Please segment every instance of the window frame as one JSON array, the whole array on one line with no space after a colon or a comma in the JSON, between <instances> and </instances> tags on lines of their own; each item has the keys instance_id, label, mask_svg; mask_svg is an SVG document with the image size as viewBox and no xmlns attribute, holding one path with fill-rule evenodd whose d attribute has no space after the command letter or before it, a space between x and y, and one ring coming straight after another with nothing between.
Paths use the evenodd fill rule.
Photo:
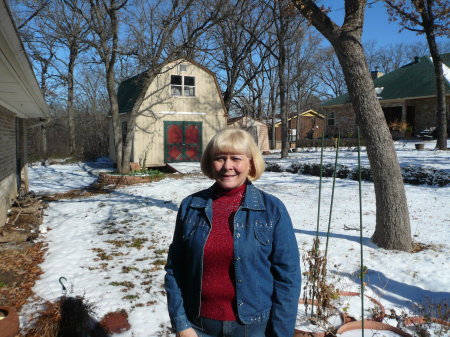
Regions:
<instances>
[{"instance_id":1,"label":"window frame","mask_svg":"<svg viewBox=\"0 0 450 337\"><path fill-rule=\"evenodd\" d=\"M327 114L327 126L335 126L335 118L336 120L335 112L333 111L329 111Z\"/></svg>"},{"instance_id":2,"label":"window frame","mask_svg":"<svg viewBox=\"0 0 450 337\"><path fill-rule=\"evenodd\" d=\"M196 95L195 84L195 77L193 76L177 75L171 75L170 80L170 95L173 97L195 97ZM177 83L173 83L175 78L181 78L181 84L178 84L178 80ZM191 79L192 79L193 85L189 84L186 84L186 78Z\"/></svg>"}]
</instances>

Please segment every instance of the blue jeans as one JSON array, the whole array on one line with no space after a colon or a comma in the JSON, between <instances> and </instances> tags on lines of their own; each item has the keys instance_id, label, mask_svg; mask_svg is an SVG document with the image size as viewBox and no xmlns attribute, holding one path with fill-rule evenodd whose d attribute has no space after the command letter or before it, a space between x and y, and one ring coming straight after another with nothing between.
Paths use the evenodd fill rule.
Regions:
<instances>
[{"instance_id":1,"label":"blue jeans","mask_svg":"<svg viewBox=\"0 0 450 337\"><path fill-rule=\"evenodd\" d=\"M265 332L267 324L267 321L260 323L253 324L249 324L245 325L236 321L224 321L216 320L200 317L193 322L193 327L199 337L264 337L266 336Z\"/></svg>"}]
</instances>

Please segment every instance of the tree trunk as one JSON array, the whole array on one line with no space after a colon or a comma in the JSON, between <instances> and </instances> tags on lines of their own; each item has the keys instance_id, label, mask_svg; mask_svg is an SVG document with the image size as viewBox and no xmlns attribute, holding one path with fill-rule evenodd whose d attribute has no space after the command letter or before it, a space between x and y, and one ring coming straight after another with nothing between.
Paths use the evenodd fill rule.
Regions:
<instances>
[{"instance_id":1,"label":"tree trunk","mask_svg":"<svg viewBox=\"0 0 450 337\"><path fill-rule=\"evenodd\" d=\"M373 84L361 44L349 37L332 42L342 67L357 120L358 125L360 126L366 142L367 153L372 171L376 198L376 228L372 238L378 246L388 249L397 249L407 251L412 250L412 243L408 207L400 168L391 136L382 110L375 93Z\"/></svg>"},{"instance_id":2,"label":"tree trunk","mask_svg":"<svg viewBox=\"0 0 450 337\"><path fill-rule=\"evenodd\" d=\"M41 127L42 135L42 162L45 166L48 158L47 135L47 129L46 125L42 125Z\"/></svg>"},{"instance_id":3,"label":"tree trunk","mask_svg":"<svg viewBox=\"0 0 450 337\"><path fill-rule=\"evenodd\" d=\"M67 103L68 125L69 149L69 154L73 156L76 150L75 135L75 126L73 106L74 98L74 75L75 61L78 53L78 49L76 46L70 48L68 71L67 81L68 83L68 99Z\"/></svg>"},{"instance_id":4,"label":"tree trunk","mask_svg":"<svg viewBox=\"0 0 450 337\"><path fill-rule=\"evenodd\" d=\"M286 100L287 87L286 78L286 50L284 38L285 38L285 28L283 20L283 15L280 14L280 33L278 34L279 56L278 62L279 76L280 107L281 119L281 146L282 144L281 153L281 158L287 158L289 149L288 128L288 114Z\"/></svg>"},{"instance_id":5,"label":"tree trunk","mask_svg":"<svg viewBox=\"0 0 450 337\"><path fill-rule=\"evenodd\" d=\"M343 27L338 26L311 0L292 0L298 10L329 40L333 47L341 65L358 125L361 129L365 139L367 153L372 171L376 200L376 227L372 238L374 242L382 248L408 251L412 250L412 241L406 196L400 168L392 139L383 112L376 96L372 79L369 71L361 41L362 29L364 21L364 12L366 1L358 0L345 0L345 17Z\"/></svg>"},{"instance_id":6,"label":"tree trunk","mask_svg":"<svg viewBox=\"0 0 450 337\"><path fill-rule=\"evenodd\" d=\"M427 26L433 24L425 20L424 16L422 15L424 22L424 28L430 52L434 68L436 84L437 106L436 112L437 114L436 116L438 131L436 147L441 150L447 150L447 116L446 112L445 89L445 82L443 73L442 62L438 49L432 27Z\"/></svg>"}]
</instances>

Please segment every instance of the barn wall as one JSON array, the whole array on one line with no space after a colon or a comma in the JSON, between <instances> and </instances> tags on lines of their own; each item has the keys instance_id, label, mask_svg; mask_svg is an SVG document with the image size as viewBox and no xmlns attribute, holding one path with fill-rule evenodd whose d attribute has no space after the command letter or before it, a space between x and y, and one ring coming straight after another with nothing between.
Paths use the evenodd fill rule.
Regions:
<instances>
[{"instance_id":1,"label":"barn wall","mask_svg":"<svg viewBox=\"0 0 450 337\"><path fill-rule=\"evenodd\" d=\"M158 166L164 164L164 121L193 121L202 123L202 151L211 138L220 130L226 127L226 116L224 107L213 76L204 70L190 63L186 62L189 71L181 72L178 64L172 65L150 85L147 96L143 103L136 121L137 126L134 140L132 162L138 162L142 166ZM170 89L170 78L171 74L195 76L195 97L180 96L172 97Z\"/></svg>"}]
</instances>

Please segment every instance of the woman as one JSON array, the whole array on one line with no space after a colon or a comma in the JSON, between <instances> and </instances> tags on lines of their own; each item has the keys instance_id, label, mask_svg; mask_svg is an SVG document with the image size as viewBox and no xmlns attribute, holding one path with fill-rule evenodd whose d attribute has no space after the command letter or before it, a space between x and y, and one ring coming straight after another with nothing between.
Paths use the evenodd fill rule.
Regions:
<instances>
[{"instance_id":1,"label":"woman","mask_svg":"<svg viewBox=\"0 0 450 337\"><path fill-rule=\"evenodd\" d=\"M257 146L249 133L240 129L224 129L215 135L208 144L201 158L201 169L206 176L215 180L214 186L196 193L183 200L178 212L173 240L169 250L165 280L169 313L173 327L179 337L207 337L211 336L234 337L289 337L293 335L300 289L300 272L299 253L290 218L284 205L279 199L256 188L251 182L259 178L264 170L264 162Z\"/></svg>"}]
</instances>

